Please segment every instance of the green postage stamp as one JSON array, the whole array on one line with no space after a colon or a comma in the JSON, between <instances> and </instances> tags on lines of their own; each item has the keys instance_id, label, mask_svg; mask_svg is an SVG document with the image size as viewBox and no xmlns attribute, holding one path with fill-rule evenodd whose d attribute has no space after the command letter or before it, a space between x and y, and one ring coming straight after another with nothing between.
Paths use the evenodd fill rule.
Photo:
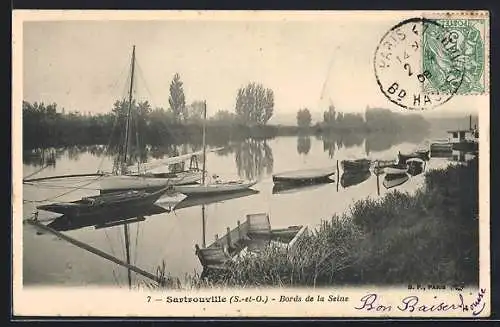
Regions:
<instances>
[{"instance_id":1,"label":"green postage stamp","mask_svg":"<svg viewBox=\"0 0 500 327\"><path fill-rule=\"evenodd\" d=\"M487 19L464 18L462 19L438 19L424 23L422 57L423 70L430 73L424 86L424 93L437 93L446 94L453 93L461 95L481 94L485 92L487 81L487 72L485 68L485 48L487 33Z\"/></svg>"}]
</instances>

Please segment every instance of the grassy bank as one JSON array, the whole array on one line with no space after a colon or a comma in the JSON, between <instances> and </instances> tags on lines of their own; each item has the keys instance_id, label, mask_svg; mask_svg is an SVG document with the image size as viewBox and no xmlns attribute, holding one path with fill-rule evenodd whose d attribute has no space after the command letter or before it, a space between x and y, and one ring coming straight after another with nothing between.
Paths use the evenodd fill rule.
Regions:
<instances>
[{"instance_id":1,"label":"grassy bank","mask_svg":"<svg viewBox=\"0 0 500 327\"><path fill-rule=\"evenodd\" d=\"M395 191L378 200L365 200L356 202L348 213L323 222L317 229L302 240L297 251L290 256L282 248L271 247L258 254L233 263L228 271L211 273L202 280L198 276L190 278L191 287L212 286L305 286L372 284L381 285L393 285L410 283L469 284L478 284L479 260L478 185L478 172L477 159L465 166L451 166L446 169L426 172L426 186L412 195Z\"/></svg>"}]
</instances>

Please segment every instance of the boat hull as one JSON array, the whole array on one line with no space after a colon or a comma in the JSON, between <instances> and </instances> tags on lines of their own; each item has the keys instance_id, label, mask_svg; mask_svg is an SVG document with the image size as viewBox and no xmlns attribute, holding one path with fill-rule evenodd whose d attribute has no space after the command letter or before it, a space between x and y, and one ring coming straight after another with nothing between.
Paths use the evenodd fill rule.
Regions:
<instances>
[{"instance_id":1,"label":"boat hull","mask_svg":"<svg viewBox=\"0 0 500 327\"><path fill-rule=\"evenodd\" d=\"M409 180L409 176L406 174L398 174L396 175L386 175L384 178L383 182L383 186L387 189L402 185L403 184Z\"/></svg>"},{"instance_id":2,"label":"boat hull","mask_svg":"<svg viewBox=\"0 0 500 327\"><path fill-rule=\"evenodd\" d=\"M408 154L403 154L399 153L398 156L398 162L402 164L405 164L407 160L412 159L420 159L426 161L427 161L430 159L429 155L430 151L428 150L424 151L418 151Z\"/></svg>"},{"instance_id":3,"label":"boat hull","mask_svg":"<svg viewBox=\"0 0 500 327\"><path fill-rule=\"evenodd\" d=\"M452 146L452 150L465 151L477 151L478 149L478 143L476 142L459 142L457 143L453 143Z\"/></svg>"},{"instance_id":4,"label":"boat hull","mask_svg":"<svg viewBox=\"0 0 500 327\"><path fill-rule=\"evenodd\" d=\"M188 196L194 196L211 195L225 193L230 193L248 190L249 188L257 183L257 181L252 181L250 182L246 182L222 183L218 183L203 185L199 184L187 185L182 185L174 186L173 189L176 193L177 192L184 194Z\"/></svg>"},{"instance_id":5,"label":"boat hull","mask_svg":"<svg viewBox=\"0 0 500 327\"><path fill-rule=\"evenodd\" d=\"M408 167L405 165L406 166L399 165L392 165L394 166L389 166L384 168L384 172L388 175L397 175L404 174L408 171Z\"/></svg>"},{"instance_id":6,"label":"boat hull","mask_svg":"<svg viewBox=\"0 0 500 327\"><path fill-rule=\"evenodd\" d=\"M142 208L146 208L154 204L167 190L166 187L155 192L136 191L124 192L118 192L92 197L88 197L88 199L93 199L93 201L81 200L71 202L50 204L38 206L37 209L59 213L67 216L74 217L101 215L108 215L115 214L129 210L136 210Z\"/></svg>"},{"instance_id":7,"label":"boat hull","mask_svg":"<svg viewBox=\"0 0 500 327\"><path fill-rule=\"evenodd\" d=\"M281 173L273 175L273 183L282 183L299 185L310 184L323 183L332 181L330 177L335 174L335 170L313 169L307 170L300 170Z\"/></svg>"},{"instance_id":8,"label":"boat hull","mask_svg":"<svg viewBox=\"0 0 500 327\"><path fill-rule=\"evenodd\" d=\"M371 165L371 161L366 159L360 159L358 160L345 160L341 161L341 164L343 171L364 171L369 170L369 169Z\"/></svg>"},{"instance_id":9,"label":"boat hull","mask_svg":"<svg viewBox=\"0 0 500 327\"><path fill-rule=\"evenodd\" d=\"M444 152L451 152L453 148L453 145L450 143L432 143L430 147L431 154L435 152L441 153Z\"/></svg>"},{"instance_id":10,"label":"boat hull","mask_svg":"<svg viewBox=\"0 0 500 327\"><path fill-rule=\"evenodd\" d=\"M100 181L100 189L102 193L134 189L158 189L170 185L184 185L196 183L202 178L202 171L189 171L176 174L175 176L169 177L156 177L157 175L146 176L148 175L141 176L127 175L112 175L103 177Z\"/></svg>"}]
</instances>

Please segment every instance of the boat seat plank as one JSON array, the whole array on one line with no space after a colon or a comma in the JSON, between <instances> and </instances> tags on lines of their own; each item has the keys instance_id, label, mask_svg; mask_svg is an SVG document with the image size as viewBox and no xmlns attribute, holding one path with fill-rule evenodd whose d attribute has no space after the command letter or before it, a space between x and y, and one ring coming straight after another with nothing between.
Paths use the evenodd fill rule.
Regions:
<instances>
[{"instance_id":1,"label":"boat seat plank","mask_svg":"<svg viewBox=\"0 0 500 327\"><path fill-rule=\"evenodd\" d=\"M266 213L259 213L255 214L247 214L248 234L249 237L261 235L271 235L271 228L269 215Z\"/></svg>"}]
</instances>

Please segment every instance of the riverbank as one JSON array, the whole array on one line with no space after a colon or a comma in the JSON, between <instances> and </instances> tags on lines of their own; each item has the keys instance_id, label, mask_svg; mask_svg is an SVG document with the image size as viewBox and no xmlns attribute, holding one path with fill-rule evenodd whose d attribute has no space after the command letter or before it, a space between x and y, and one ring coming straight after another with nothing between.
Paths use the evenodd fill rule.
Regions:
<instances>
[{"instance_id":1,"label":"riverbank","mask_svg":"<svg viewBox=\"0 0 500 327\"><path fill-rule=\"evenodd\" d=\"M395 191L378 200L362 200L353 204L351 211L340 216L335 215L303 239L292 256L279 247L271 247L260 253L232 263L226 272L209 273L202 279L198 276L189 276L188 281L189 287L228 286L284 286L288 287L373 284L380 285L405 285L409 283L431 283L441 285L466 284L477 284L479 279L478 162L475 158L466 165L458 165L427 172L425 186L412 195ZM180 281L176 280L167 287L181 287ZM164 265L157 273L165 276L166 270Z\"/></svg>"}]
</instances>

